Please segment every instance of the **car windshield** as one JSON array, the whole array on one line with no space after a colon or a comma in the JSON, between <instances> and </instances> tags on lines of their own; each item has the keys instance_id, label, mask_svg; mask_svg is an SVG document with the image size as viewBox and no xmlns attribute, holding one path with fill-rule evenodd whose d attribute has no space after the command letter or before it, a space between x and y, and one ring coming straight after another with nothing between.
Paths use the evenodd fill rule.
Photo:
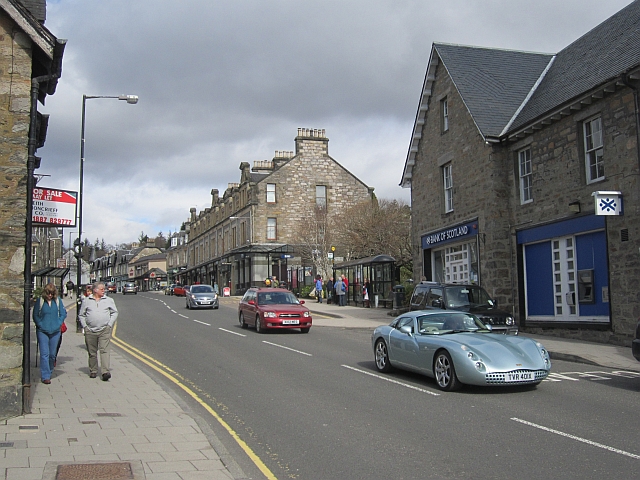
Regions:
<instances>
[{"instance_id":1,"label":"car windshield","mask_svg":"<svg viewBox=\"0 0 640 480\"><path fill-rule=\"evenodd\" d=\"M482 306L491 307L493 306L493 302L487 293L483 288L476 286L450 286L445 288L446 296L447 308L454 309L462 307L473 307Z\"/></svg>"},{"instance_id":2,"label":"car windshield","mask_svg":"<svg viewBox=\"0 0 640 480\"><path fill-rule=\"evenodd\" d=\"M199 285L195 286L190 287L190 293L213 293L213 287L212 287L208 285Z\"/></svg>"},{"instance_id":3,"label":"car windshield","mask_svg":"<svg viewBox=\"0 0 640 480\"><path fill-rule=\"evenodd\" d=\"M277 304L299 304L299 302L295 295L289 292L258 292L258 304L262 305Z\"/></svg>"},{"instance_id":4,"label":"car windshield","mask_svg":"<svg viewBox=\"0 0 640 480\"><path fill-rule=\"evenodd\" d=\"M417 318L419 334L440 334L466 332L489 331L486 327L475 315L462 313L445 313L436 315L425 315Z\"/></svg>"}]
</instances>

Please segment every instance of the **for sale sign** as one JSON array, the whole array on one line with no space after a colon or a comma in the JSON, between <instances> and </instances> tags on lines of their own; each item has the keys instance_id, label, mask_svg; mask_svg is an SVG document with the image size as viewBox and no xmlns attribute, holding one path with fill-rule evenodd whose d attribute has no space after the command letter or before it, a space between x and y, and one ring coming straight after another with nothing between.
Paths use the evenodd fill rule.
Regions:
<instances>
[{"instance_id":1,"label":"for sale sign","mask_svg":"<svg viewBox=\"0 0 640 480\"><path fill-rule=\"evenodd\" d=\"M33 197L32 220L34 224L56 225L60 226L75 227L76 225L77 192L51 189L47 188L33 188Z\"/></svg>"}]
</instances>

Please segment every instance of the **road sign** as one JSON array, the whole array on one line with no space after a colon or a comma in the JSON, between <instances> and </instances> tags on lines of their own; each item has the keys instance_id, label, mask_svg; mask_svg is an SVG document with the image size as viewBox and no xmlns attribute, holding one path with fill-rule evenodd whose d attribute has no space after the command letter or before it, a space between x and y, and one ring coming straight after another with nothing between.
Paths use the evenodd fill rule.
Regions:
<instances>
[{"instance_id":1,"label":"road sign","mask_svg":"<svg viewBox=\"0 0 640 480\"><path fill-rule=\"evenodd\" d=\"M282 259L286 259L293 258L293 255L291 254L282 254L281 257Z\"/></svg>"}]
</instances>

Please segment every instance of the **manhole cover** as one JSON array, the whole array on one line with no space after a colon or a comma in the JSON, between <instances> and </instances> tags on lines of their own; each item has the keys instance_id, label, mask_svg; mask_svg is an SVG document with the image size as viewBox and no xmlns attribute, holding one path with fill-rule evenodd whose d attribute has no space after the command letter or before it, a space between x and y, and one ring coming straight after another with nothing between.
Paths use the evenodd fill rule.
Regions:
<instances>
[{"instance_id":1,"label":"manhole cover","mask_svg":"<svg viewBox=\"0 0 640 480\"><path fill-rule=\"evenodd\" d=\"M129 480L134 479L131 464L127 462L120 463L82 464L74 464L58 465L55 480L84 480L88 479L97 480Z\"/></svg>"}]
</instances>

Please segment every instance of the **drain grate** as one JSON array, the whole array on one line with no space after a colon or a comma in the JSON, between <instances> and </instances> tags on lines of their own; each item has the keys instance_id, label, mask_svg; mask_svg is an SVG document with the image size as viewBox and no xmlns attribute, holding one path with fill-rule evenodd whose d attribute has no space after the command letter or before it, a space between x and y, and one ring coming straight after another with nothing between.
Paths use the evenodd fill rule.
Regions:
<instances>
[{"instance_id":1,"label":"drain grate","mask_svg":"<svg viewBox=\"0 0 640 480\"><path fill-rule=\"evenodd\" d=\"M0 448L11 448L15 445L14 444L13 442L0 442Z\"/></svg>"},{"instance_id":2,"label":"drain grate","mask_svg":"<svg viewBox=\"0 0 640 480\"><path fill-rule=\"evenodd\" d=\"M81 421L82 424L94 424L98 423L94 420L89 420L91 421Z\"/></svg>"},{"instance_id":3,"label":"drain grate","mask_svg":"<svg viewBox=\"0 0 640 480\"><path fill-rule=\"evenodd\" d=\"M55 480L84 480L88 479L97 480L129 480L134 479L132 468L130 462L118 462L120 463L82 464L74 464L58 465Z\"/></svg>"},{"instance_id":4,"label":"drain grate","mask_svg":"<svg viewBox=\"0 0 640 480\"><path fill-rule=\"evenodd\" d=\"M19 428L19 430L38 430L40 426L36 425L20 425Z\"/></svg>"},{"instance_id":5,"label":"drain grate","mask_svg":"<svg viewBox=\"0 0 640 480\"><path fill-rule=\"evenodd\" d=\"M95 414L99 417L120 417L123 415L119 413L97 413Z\"/></svg>"}]
</instances>

